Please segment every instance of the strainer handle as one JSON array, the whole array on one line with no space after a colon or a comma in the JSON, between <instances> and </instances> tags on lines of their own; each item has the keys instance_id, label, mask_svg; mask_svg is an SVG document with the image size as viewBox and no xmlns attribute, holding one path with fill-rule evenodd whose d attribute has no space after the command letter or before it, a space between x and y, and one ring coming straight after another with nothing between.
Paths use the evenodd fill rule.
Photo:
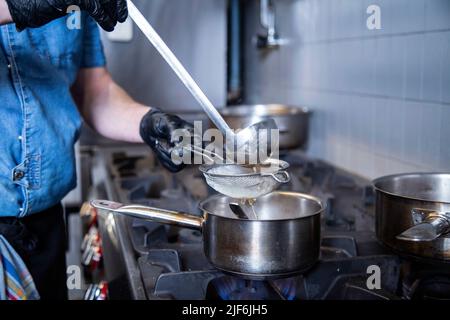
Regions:
<instances>
[{"instance_id":1,"label":"strainer handle","mask_svg":"<svg viewBox=\"0 0 450 320\"><path fill-rule=\"evenodd\" d=\"M288 183L290 180L291 179L289 173L286 171L278 171L280 172L270 174L274 180L275 180L280 183Z\"/></svg>"}]
</instances>

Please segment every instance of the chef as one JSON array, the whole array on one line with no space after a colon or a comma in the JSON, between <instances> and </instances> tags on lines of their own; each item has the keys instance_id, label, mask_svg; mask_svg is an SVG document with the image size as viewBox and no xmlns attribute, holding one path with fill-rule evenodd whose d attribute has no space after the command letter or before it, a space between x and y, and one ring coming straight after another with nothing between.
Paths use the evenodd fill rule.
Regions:
<instances>
[{"instance_id":1,"label":"chef","mask_svg":"<svg viewBox=\"0 0 450 320\"><path fill-rule=\"evenodd\" d=\"M117 23L125 21L128 15L126 0L0 0L0 233L12 246L22 259L32 276L41 299L66 299L65 229L60 201L76 184L74 145L77 139L82 119L102 135L108 138L130 142L145 142L153 149L162 164L173 173L183 169L183 164L175 164L171 159L171 152L178 144L171 141L172 133L178 129L193 131L193 126L178 117L138 103L131 98L113 80L105 67L105 58L97 24L107 31L112 31ZM81 9L81 28L73 29L68 28L66 11L74 4ZM123 61L124 66L134 61Z\"/></svg>"}]
</instances>

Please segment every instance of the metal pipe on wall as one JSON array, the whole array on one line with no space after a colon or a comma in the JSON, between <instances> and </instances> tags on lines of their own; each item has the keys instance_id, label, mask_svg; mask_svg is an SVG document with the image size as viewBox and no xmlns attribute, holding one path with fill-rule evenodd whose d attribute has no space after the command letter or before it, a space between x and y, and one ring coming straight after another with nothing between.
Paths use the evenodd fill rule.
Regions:
<instances>
[{"instance_id":1,"label":"metal pipe on wall","mask_svg":"<svg viewBox=\"0 0 450 320\"><path fill-rule=\"evenodd\" d=\"M243 90L242 85L242 52L243 48L242 43L242 29L241 0L229 0L229 14L228 51L228 95L227 100L228 104L234 104L239 103L242 99Z\"/></svg>"}]
</instances>

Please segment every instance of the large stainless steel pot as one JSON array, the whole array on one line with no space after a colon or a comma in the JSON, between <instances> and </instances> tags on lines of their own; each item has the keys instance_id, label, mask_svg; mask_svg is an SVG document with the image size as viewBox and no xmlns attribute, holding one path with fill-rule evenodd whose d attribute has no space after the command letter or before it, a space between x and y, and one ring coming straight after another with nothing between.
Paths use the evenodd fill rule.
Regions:
<instances>
[{"instance_id":1,"label":"large stainless steel pot","mask_svg":"<svg viewBox=\"0 0 450 320\"><path fill-rule=\"evenodd\" d=\"M231 106L221 109L220 112L227 123L232 129L240 129L245 128L252 124L272 118L274 119L280 131L280 142L279 144L280 150L303 148L306 144L308 136L310 111L305 108L276 104L260 104L256 105L247 105Z\"/></svg>"},{"instance_id":2,"label":"large stainless steel pot","mask_svg":"<svg viewBox=\"0 0 450 320\"><path fill-rule=\"evenodd\" d=\"M384 244L401 253L421 258L427 258L450 262L450 214L450 173L411 173L382 177L373 181L376 192L376 228L377 236Z\"/></svg>"},{"instance_id":3,"label":"large stainless steel pot","mask_svg":"<svg viewBox=\"0 0 450 320\"><path fill-rule=\"evenodd\" d=\"M212 265L221 270L250 279L264 279L270 277L281 277L288 276L302 272L309 268L318 260L320 249L320 215L324 210L324 204L318 199L304 194L289 192L274 192L258 199L255 205L255 210L260 220L252 220L239 218L229 207L236 201L231 198L221 195L212 196L201 203L200 207L203 213L202 218L194 215L137 205L128 205L102 200L96 200L91 203L94 207L126 215L189 228L203 230L204 252Z\"/></svg>"}]
</instances>

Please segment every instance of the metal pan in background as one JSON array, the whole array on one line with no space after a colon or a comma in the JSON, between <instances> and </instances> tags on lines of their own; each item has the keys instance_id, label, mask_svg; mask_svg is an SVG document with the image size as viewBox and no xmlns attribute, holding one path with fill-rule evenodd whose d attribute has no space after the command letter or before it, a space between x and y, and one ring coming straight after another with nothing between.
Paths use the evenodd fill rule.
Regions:
<instances>
[{"instance_id":1,"label":"metal pan in background","mask_svg":"<svg viewBox=\"0 0 450 320\"><path fill-rule=\"evenodd\" d=\"M320 216L326 206L318 199L308 195L291 192L274 192L258 199L254 208L260 220L241 219L230 208L237 200L221 195L213 196L203 201L199 206L203 213L202 217L195 216L190 214L136 205L126 205L104 200L97 200L90 203L96 208L125 215L188 228L201 230L203 234L204 252L211 264L220 270L249 279L260 279L286 277L306 271L318 261L320 250Z\"/></svg>"},{"instance_id":2,"label":"metal pan in background","mask_svg":"<svg viewBox=\"0 0 450 320\"><path fill-rule=\"evenodd\" d=\"M218 110L230 127L235 130L245 128L252 124L272 118L280 131L280 150L285 150L301 148L305 148L308 138L309 124L309 120L311 113L307 108L277 104L259 104L255 105L242 105L230 106Z\"/></svg>"},{"instance_id":3,"label":"metal pan in background","mask_svg":"<svg viewBox=\"0 0 450 320\"><path fill-rule=\"evenodd\" d=\"M389 247L400 253L421 259L427 259L450 262L450 173L408 173L381 177L373 181L376 192L376 232L379 240Z\"/></svg>"}]
</instances>

